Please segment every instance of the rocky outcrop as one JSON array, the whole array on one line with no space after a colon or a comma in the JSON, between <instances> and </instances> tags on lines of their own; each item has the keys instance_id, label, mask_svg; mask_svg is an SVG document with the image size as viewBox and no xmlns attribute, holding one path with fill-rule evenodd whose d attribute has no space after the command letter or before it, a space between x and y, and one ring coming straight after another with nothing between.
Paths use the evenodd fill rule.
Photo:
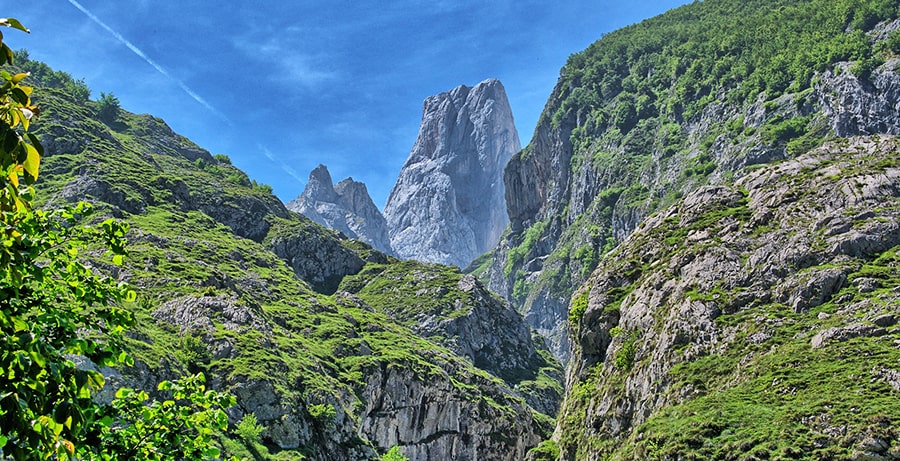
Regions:
<instances>
[{"instance_id":1,"label":"rocky outcrop","mask_svg":"<svg viewBox=\"0 0 900 461\"><path fill-rule=\"evenodd\" d=\"M307 221L298 223L286 224L269 233L265 243L278 257L287 262L297 276L308 283L316 290L325 293L333 293L344 276L357 273L363 268L365 262L360 255L336 236L326 237L326 230Z\"/></svg>"},{"instance_id":2,"label":"rocky outcrop","mask_svg":"<svg viewBox=\"0 0 900 461\"><path fill-rule=\"evenodd\" d=\"M320 165L310 173L308 182L301 195L285 205L288 209L302 214L322 225L339 231L351 238L359 240L386 254L392 254L386 221L369 195L364 183L355 181L351 178L347 178L334 185L326 166Z\"/></svg>"},{"instance_id":3,"label":"rocky outcrop","mask_svg":"<svg viewBox=\"0 0 900 461\"><path fill-rule=\"evenodd\" d=\"M718 186L701 188L676 205L647 219L618 249L616 257L605 260L571 303L578 322L571 326L573 354L569 365L568 390L587 385L592 391L585 400L570 396L560 421L581 414L581 425L560 427L560 431L578 431L564 443L565 458L598 459L614 447L588 454L576 446L588 440L612 440L613 445L648 446L631 431L666 409L712 395L729 395L733 388L749 389L766 379L761 367L778 377L759 392L791 392L799 402L823 394L822 384L798 377L837 362L867 374L876 363L856 364L853 359L838 354L804 355L800 366L798 351L838 351L841 344L856 339L854 348L863 354L899 337L893 307L900 303L896 257L900 240L900 139L879 136L837 141L807 155L750 173L732 187ZM823 434L810 427L801 429L821 438L816 446L848 446L865 439L866 418L857 418L839 434ZM714 362L728 365L702 372L703 382L695 381L689 370ZM789 403L768 402L762 396L745 399L746 404L772 409ZM662 440L649 433L641 437L663 445ZM794 387L779 386L781 381L801 383ZM719 437L715 431L695 440ZM769 421L765 424L788 424L781 421ZM869 274L879 274L874 284Z\"/></svg>"},{"instance_id":4,"label":"rocky outcrop","mask_svg":"<svg viewBox=\"0 0 900 461\"><path fill-rule=\"evenodd\" d=\"M388 367L384 367L370 373L367 378L363 416L360 432L380 447L400 446L404 454L412 460L419 461L457 460L462 461L481 459L512 461L523 459L526 452L541 441L539 427L528 408L516 403L514 395L499 393L489 396L501 405L496 406L472 401L469 391L449 380L437 377L423 381L416 378L412 372ZM472 382L490 388L483 378L471 376Z\"/></svg>"},{"instance_id":5,"label":"rocky outcrop","mask_svg":"<svg viewBox=\"0 0 900 461\"><path fill-rule=\"evenodd\" d=\"M502 179L503 169L510 157L521 148L504 88L498 80L490 79L472 87L460 86L448 92L426 98L418 137L389 197L384 212L390 232L391 246L399 257L464 267L496 244L507 225L504 184Z\"/></svg>"},{"instance_id":6,"label":"rocky outcrop","mask_svg":"<svg viewBox=\"0 0 900 461\"><path fill-rule=\"evenodd\" d=\"M416 334L440 345L476 367L501 379L533 408L546 415L556 415L562 396L562 370L558 363L548 357L546 347L540 337L535 338L523 318L504 301L489 291L474 276L461 274L458 269L445 266L414 261L405 261L389 267L370 267L357 275L347 278L341 286L338 294L369 304L401 324L406 325Z\"/></svg>"}]
</instances>

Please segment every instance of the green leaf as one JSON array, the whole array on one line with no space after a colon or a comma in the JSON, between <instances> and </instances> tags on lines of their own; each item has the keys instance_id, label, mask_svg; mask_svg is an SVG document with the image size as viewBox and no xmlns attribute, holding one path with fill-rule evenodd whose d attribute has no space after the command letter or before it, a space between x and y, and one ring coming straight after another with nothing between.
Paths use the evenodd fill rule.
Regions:
<instances>
[{"instance_id":1,"label":"green leaf","mask_svg":"<svg viewBox=\"0 0 900 461\"><path fill-rule=\"evenodd\" d=\"M17 20L14 18L0 18L0 26L4 26L9 27L23 31L30 34L30 30L28 29Z\"/></svg>"},{"instance_id":2,"label":"green leaf","mask_svg":"<svg viewBox=\"0 0 900 461\"><path fill-rule=\"evenodd\" d=\"M123 264L124 260L124 256L120 254L117 254L113 256L113 264L117 266L121 266Z\"/></svg>"},{"instance_id":3,"label":"green leaf","mask_svg":"<svg viewBox=\"0 0 900 461\"><path fill-rule=\"evenodd\" d=\"M27 153L27 156L23 165L26 172L35 180L38 178L38 171L40 164L40 159L41 157L35 147L27 143L23 143Z\"/></svg>"},{"instance_id":4,"label":"green leaf","mask_svg":"<svg viewBox=\"0 0 900 461\"><path fill-rule=\"evenodd\" d=\"M6 436L0 435L0 448L4 447L6 444L8 440L8 439Z\"/></svg>"},{"instance_id":5,"label":"green leaf","mask_svg":"<svg viewBox=\"0 0 900 461\"><path fill-rule=\"evenodd\" d=\"M36 149L40 156L44 156L44 149L37 136L31 133L25 133L32 145Z\"/></svg>"},{"instance_id":6,"label":"green leaf","mask_svg":"<svg viewBox=\"0 0 900 461\"><path fill-rule=\"evenodd\" d=\"M28 105L29 99L28 94L19 87L15 87L11 90L10 95L14 101L21 105Z\"/></svg>"}]
</instances>

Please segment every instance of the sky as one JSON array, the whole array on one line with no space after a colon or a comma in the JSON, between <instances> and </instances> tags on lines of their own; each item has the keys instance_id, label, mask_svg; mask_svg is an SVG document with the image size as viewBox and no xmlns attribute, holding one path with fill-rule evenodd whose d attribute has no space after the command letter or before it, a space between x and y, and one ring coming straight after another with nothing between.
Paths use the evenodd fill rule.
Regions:
<instances>
[{"instance_id":1,"label":"sky","mask_svg":"<svg viewBox=\"0 0 900 461\"><path fill-rule=\"evenodd\" d=\"M4 41L14 49L27 48L30 57L84 80L97 100L102 92L115 94L125 110L162 117L173 129L214 154L225 154L254 180L273 186L275 194L286 202L301 194L311 169L325 163L336 182L348 176L365 183L376 205L382 208L418 133L424 99L464 84L470 87L488 78L498 78L505 87L523 146L531 139L537 120L569 55L580 51L609 32L690 2L685 0L579 1L483 0L379 0L226 1L118 0L39 0L15 5L1 13L18 19L32 32L4 31Z\"/></svg>"}]
</instances>

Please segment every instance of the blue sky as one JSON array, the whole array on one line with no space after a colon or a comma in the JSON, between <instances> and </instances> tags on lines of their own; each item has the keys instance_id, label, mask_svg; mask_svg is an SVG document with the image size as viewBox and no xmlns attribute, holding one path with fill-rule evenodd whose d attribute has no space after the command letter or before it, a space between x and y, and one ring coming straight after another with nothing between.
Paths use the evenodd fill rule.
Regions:
<instances>
[{"instance_id":1,"label":"blue sky","mask_svg":"<svg viewBox=\"0 0 900 461\"><path fill-rule=\"evenodd\" d=\"M580 1L479 0L384 1L310 0L301 1L37 0L0 13L20 19L33 33L3 32L10 47L28 49L31 57L86 81L97 99L101 92L114 93L126 110L162 117L177 131L213 153L225 153L256 181L272 185L279 198L287 202L302 192L308 174L319 162L327 165L336 181L349 176L366 183L375 203L381 208L416 138L424 98L463 84L472 86L487 78L499 78L505 86L523 145L529 141L540 113L568 56L582 50L605 33L689 2L684 0Z\"/></svg>"}]
</instances>

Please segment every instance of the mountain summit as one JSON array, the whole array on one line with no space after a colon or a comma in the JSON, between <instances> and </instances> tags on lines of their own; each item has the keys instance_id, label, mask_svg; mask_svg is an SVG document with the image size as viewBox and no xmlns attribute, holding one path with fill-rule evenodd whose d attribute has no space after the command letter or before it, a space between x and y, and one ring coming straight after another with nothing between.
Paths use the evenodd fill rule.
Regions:
<instances>
[{"instance_id":1,"label":"mountain summit","mask_svg":"<svg viewBox=\"0 0 900 461\"><path fill-rule=\"evenodd\" d=\"M312 220L327 227L335 229L352 238L360 240L385 253L392 254L385 219L372 200L364 183L347 178L336 184L332 184L332 178L326 166L321 164L310 173L308 182L302 194L287 204L287 208L305 215Z\"/></svg>"},{"instance_id":2,"label":"mountain summit","mask_svg":"<svg viewBox=\"0 0 900 461\"><path fill-rule=\"evenodd\" d=\"M448 92L427 98L424 103L422 121L417 139L389 196L384 212L390 231L391 246L400 258L465 266L496 244L508 223L504 194L503 169L507 162L521 147L504 87L497 79L488 79L473 87L460 86Z\"/></svg>"}]
</instances>

